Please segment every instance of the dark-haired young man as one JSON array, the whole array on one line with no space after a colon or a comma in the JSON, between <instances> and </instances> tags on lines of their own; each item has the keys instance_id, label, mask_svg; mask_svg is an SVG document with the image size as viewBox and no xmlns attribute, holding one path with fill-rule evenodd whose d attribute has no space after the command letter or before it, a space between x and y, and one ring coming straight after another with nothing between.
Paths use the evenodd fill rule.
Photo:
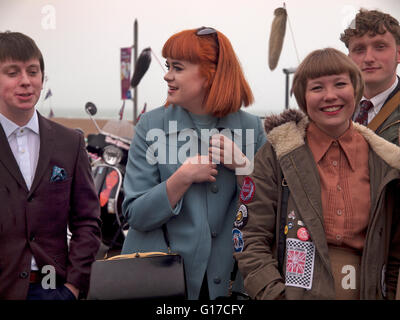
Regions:
<instances>
[{"instance_id":1,"label":"dark-haired young man","mask_svg":"<svg viewBox=\"0 0 400 320\"><path fill-rule=\"evenodd\" d=\"M374 10L367 10L361 9L355 19L355 24L346 29L341 35L341 41L343 41L348 49L350 58L358 65L362 72L365 83L364 95L359 106L356 109L353 120L360 123L367 125L379 135L391 142L399 145L400 111L400 87L399 78L396 73L397 67L400 61L400 28L398 20L388 14Z\"/></svg>"},{"instance_id":2,"label":"dark-haired young man","mask_svg":"<svg viewBox=\"0 0 400 320\"><path fill-rule=\"evenodd\" d=\"M41 93L44 73L44 64L42 54L32 39L22 33L12 32L0 33L0 202L0 299L64 300L73 299L84 296L88 289L91 264L94 260L100 244L100 227L98 199L94 187L82 135L46 119L34 110ZM68 247L67 238L67 225L73 234Z\"/></svg>"}]
</instances>

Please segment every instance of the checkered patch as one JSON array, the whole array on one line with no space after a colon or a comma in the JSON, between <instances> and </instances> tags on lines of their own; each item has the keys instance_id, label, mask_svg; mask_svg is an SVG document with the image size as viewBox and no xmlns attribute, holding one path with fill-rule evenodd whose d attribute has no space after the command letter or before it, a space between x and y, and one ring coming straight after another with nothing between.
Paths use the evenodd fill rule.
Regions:
<instances>
[{"instance_id":1,"label":"checkered patch","mask_svg":"<svg viewBox=\"0 0 400 320\"><path fill-rule=\"evenodd\" d=\"M314 264L315 250L315 246L312 242L306 241L302 241L297 239L291 238L287 238L286 243L286 274L285 285L290 286L299 287L307 289L311 289L312 285Z\"/></svg>"}]
</instances>

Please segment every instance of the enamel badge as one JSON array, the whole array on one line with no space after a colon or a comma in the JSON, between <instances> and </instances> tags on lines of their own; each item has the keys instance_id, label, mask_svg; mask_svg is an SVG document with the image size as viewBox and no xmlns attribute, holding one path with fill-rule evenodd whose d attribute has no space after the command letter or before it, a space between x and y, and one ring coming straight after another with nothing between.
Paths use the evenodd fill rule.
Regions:
<instances>
[{"instance_id":1,"label":"enamel badge","mask_svg":"<svg viewBox=\"0 0 400 320\"><path fill-rule=\"evenodd\" d=\"M242 203L247 204L252 201L255 191L255 186L254 182L250 177L246 176L244 179L243 185L242 186L240 195L240 199Z\"/></svg>"},{"instance_id":2,"label":"enamel badge","mask_svg":"<svg viewBox=\"0 0 400 320\"><path fill-rule=\"evenodd\" d=\"M293 210L288 214L288 218L294 220L296 217L294 211Z\"/></svg>"},{"instance_id":3,"label":"enamel badge","mask_svg":"<svg viewBox=\"0 0 400 320\"><path fill-rule=\"evenodd\" d=\"M246 206L242 204L240 206L238 210L234 224L235 227L239 229L240 229L246 225L248 217L247 207Z\"/></svg>"},{"instance_id":4,"label":"enamel badge","mask_svg":"<svg viewBox=\"0 0 400 320\"><path fill-rule=\"evenodd\" d=\"M286 241L287 248L286 251L286 264L285 285L288 286L301 287L299 288L311 289L312 285L315 253L315 246L313 242L307 242L292 238L288 238Z\"/></svg>"},{"instance_id":5,"label":"enamel badge","mask_svg":"<svg viewBox=\"0 0 400 320\"><path fill-rule=\"evenodd\" d=\"M244 247L244 242L242 233L239 229L235 228L232 231L232 235L234 251L237 252L242 252Z\"/></svg>"},{"instance_id":6,"label":"enamel badge","mask_svg":"<svg viewBox=\"0 0 400 320\"><path fill-rule=\"evenodd\" d=\"M308 241L310 238L310 236L308 230L304 227L300 227L302 228L299 228L297 232L297 236L300 240L304 241Z\"/></svg>"}]
</instances>

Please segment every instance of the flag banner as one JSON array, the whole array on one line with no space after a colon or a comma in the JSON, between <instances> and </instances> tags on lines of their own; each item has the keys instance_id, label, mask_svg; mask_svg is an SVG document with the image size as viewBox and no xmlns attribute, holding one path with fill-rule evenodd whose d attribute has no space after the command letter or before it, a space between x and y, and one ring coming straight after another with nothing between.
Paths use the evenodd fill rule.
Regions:
<instances>
[{"instance_id":1,"label":"flag banner","mask_svg":"<svg viewBox=\"0 0 400 320\"><path fill-rule=\"evenodd\" d=\"M121 97L123 100L127 99L131 99L130 86L131 61L131 49L130 47L128 48L121 48Z\"/></svg>"},{"instance_id":2,"label":"flag banner","mask_svg":"<svg viewBox=\"0 0 400 320\"><path fill-rule=\"evenodd\" d=\"M49 113L48 118L54 118L54 113L52 109L53 108L50 108L50 112Z\"/></svg>"},{"instance_id":3,"label":"flag banner","mask_svg":"<svg viewBox=\"0 0 400 320\"><path fill-rule=\"evenodd\" d=\"M44 100L45 100L52 96L52 94L51 89L49 89L46 94Z\"/></svg>"},{"instance_id":4,"label":"flag banner","mask_svg":"<svg viewBox=\"0 0 400 320\"><path fill-rule=\"evenodd\" d=\"M146 112L147 104L146 102L141 112L137 118L136 120L136 124L140 119L141 115L145 113Z\"/></svg>"},{"instance_id":5,"label":"flag banner","mask_svg":"<svg viewBox=\"0 0 400 320\"><path fill-rule=\"evenodd\" d=\"M125 105L125 100L123 100L123 102L122 106L119 111L119 120L122 120L123 118L124 109Z\"/></svg>"}]
</instances>

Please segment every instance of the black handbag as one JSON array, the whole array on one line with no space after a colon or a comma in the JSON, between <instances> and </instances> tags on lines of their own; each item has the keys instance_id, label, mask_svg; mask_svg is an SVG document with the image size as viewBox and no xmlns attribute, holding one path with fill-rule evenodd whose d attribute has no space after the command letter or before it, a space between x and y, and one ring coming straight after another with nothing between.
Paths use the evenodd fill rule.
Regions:
<instances>
[{"instance_id":1,"label":"black handbag","mask_svg":"<svg viewBox=\"0 0 400 320\"><path fill-rule=\"evenodd\" d=\"M151 252L127 254L116 256L103 260L98 260L93 263L91 273L88 300L124 300L128 299L132 300L145 299L186 299L187 295L183 258L178 254L171 252L166 226L163 225L164 236L168 249L168 253L160 252Z\"/></svg>"}]
</instances>

